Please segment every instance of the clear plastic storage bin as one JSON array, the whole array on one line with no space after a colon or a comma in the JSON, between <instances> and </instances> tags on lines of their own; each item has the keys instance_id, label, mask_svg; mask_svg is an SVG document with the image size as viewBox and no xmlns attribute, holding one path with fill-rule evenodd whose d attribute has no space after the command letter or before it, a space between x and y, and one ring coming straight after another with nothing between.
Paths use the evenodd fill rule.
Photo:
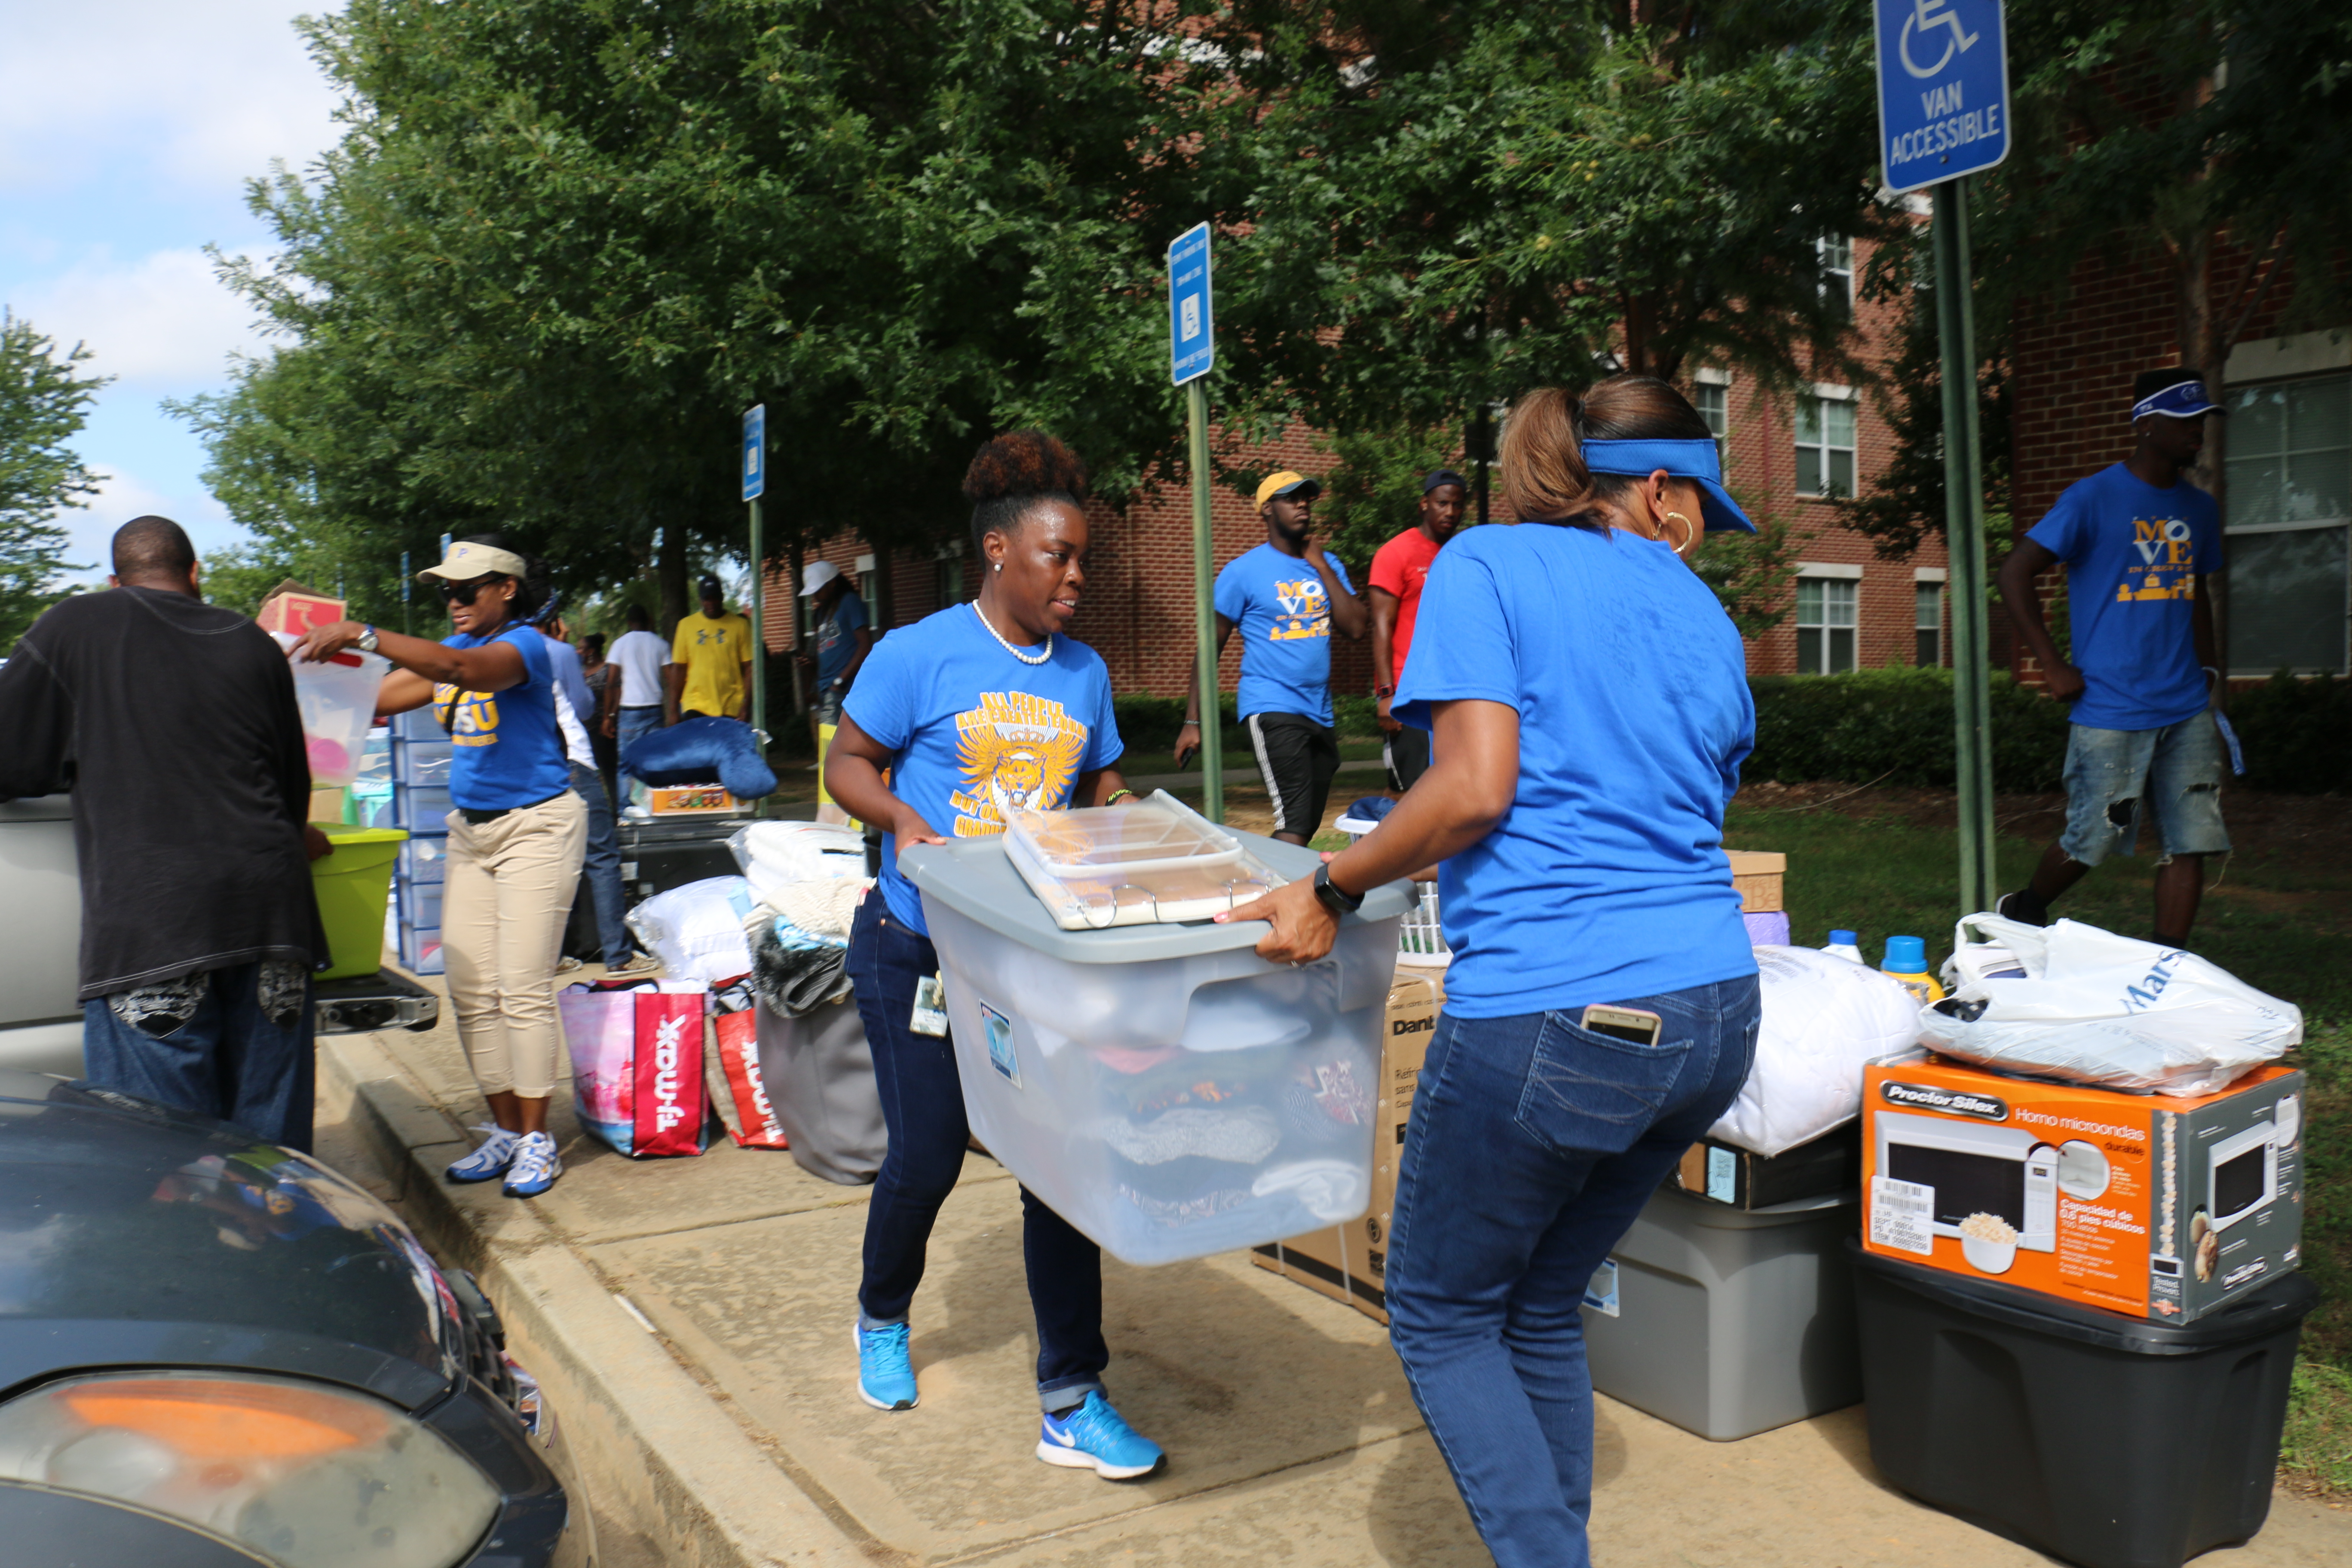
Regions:
<instances>
[{"instance_id":1,"label":"clear plastic storage bin","mask_svg":"<svg viewBox=\"0 0 2352 1568\"><path fill-rule=\"evenodd\" d=\"M454 807L449 790L442 786L421 786L402 783L395 784L394 808L397 825L418 833L446 833L446 817Z\"/></svg>"},{"instance_id":2,"label":"clear plastic storage bin","mask_svg":"<svg viewBox=\"0 0 2352 1568\"><path fill-rule=\"evenodd\" d=\"M437 928L421 929L403 925L399 931L398 950L402 965L415 974L437 974L445 972L440 932Z\"/></svg>"},{"instance_id":3,"label":"clear plastic storage bin","mask_svg":"<svg viewBox=\"0 0 2352 1568\"><path fill-rule=\"evenodd\" d=\"M945 973L947 1005L970 1124L981 1142L1042 1200L1115 1256L1135 1264L1166 1263L1260 1244L1359 1217L1370 1202L1381 1034L1395 963L1397 920L1412 898L1404 881L1373 889L1326 959L1296 970L1255 956L1262 923L1140 924L1083 931L1060 929L1013 865L1001 837L908 848L900 863L919 889ZM1319 858L1312 850L1236 833L1235 843L1283 878L1310 877Z\"/></svg>"},{"instance_id":4,"label":"clear plastic storage bin","mask_svg":"<svg viewBox=\"0 0 2352 1568\"><path fill-rule=\"evenodd\" d=\"M396 874L402 886L441 883L445 879L447 846L446 837L424 836L413 837L402 847Z\"/></svg>"},{"instance_id":5,"label":"clear plastic storage bin","mask_svg":"<svg viewBox=\"0 0 2352 1568\"><path fill-rule=\"evenodd\" d=\"M304 732L313 789L348 786L360 773L380 685L391 664L380 655L346 651L323 661L290 660L296 697Z\"/></svg>"},{"instance_id":6,"label":"clear plastic storage bin","mask_svg":"<svg viewBox=\"0 0 2352 1568\"><path fill-rule=\"evenodd\" d=\"M399 782L414 785L446 787L449 784L454 747L449 741L408 742L401 745L396 762L396 776Z\"/></svg>"},{"instance_id":7,"label":"clear plastic storage bin","mask_svg":"<svg viewBox=\"0 0 2352 1568\"><path fill-rule=\"evenodd\" d=\"M403 926L437 929L441 924L443 886L437 881L431 883L400 883L396 889L399 918Z\"/></svg>"},{"instance_id":8,"label":"clear plastic storage bin","mask_svg":"<svg viewBox=\"0 0 2352 1568\"><path fill-rule=\"evenodd\" d=\"M1238 838L1161 791L1144 800L1113 806L1009 814L1003 843L1008 858L1059 928L1068 931L1205 920L1257 899L1284 880L1249 854Z\"/></svg>"}]
</instances>

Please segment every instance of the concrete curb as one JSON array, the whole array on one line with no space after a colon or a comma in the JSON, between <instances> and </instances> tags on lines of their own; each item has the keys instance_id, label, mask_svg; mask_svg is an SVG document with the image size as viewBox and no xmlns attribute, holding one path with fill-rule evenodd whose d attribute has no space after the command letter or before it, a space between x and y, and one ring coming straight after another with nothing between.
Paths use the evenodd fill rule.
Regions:
<instances>
[{"instance_id":1,"label":"concrete curb","mask_svg":"<svg viewBox=\"0 0 2352 1568\"><path fill-rule=\"evenodd\" d=\"M322 1100L348 1106L350 1121L392 1180L422 1238L440 1256L474 1272L500 1311L513 1352L546 1387L568 1445L600 1482L597 1504L646 1537L679 1568L761 1568L911 1562L800 1486L789 1456L733 1417L724 1392L705 1385L566 1240L529 1205L489 1195L500 1207L477 1215L440 1174L467 1140L464 1132L369 1035L323 1036L318 1044Z\"/></svg>"}]
</instances>

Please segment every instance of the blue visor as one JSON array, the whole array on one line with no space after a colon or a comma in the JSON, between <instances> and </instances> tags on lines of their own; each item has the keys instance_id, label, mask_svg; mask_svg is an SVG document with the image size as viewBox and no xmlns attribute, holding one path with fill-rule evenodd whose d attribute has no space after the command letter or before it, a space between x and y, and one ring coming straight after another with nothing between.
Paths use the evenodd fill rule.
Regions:
<instances>
[{"instance_id":1,"label":"blue visor","mask_svg":"<svg viewBox=\"0 0 2352 1568\"><path fill-rule=\"evenodd\" d=\"M2151 414L2175 417L2192 417L2213 412L2227 413L2209 397L2203 381L2191 379L2161 390L2136 403L2130 415L2133 420Z\"/></svg>"},{"instance_id":2,"label":"blue visor","mask_svg":"<svg viewBox=\"0 0 2352 1568\"><path fill-rule=\"evenodd\" d=\"M1703 518L1705 530L1756 532L1755 526L1721 484L1719 454L1713 439L1656 439L1649 440L1591 440L1582 443L1581 453L1589 472L1643 478L1659 470L1698 485L1703 493Z\"/></svg>"}]
</instances>

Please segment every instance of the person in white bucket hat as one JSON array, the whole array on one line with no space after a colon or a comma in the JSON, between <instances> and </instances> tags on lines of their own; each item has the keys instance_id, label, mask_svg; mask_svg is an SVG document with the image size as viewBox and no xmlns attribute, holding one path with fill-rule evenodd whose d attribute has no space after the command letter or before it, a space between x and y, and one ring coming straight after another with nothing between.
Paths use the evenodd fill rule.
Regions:
<instances>
[{"instance_id":1,"label":"person in white bucket hat","mask_svg":"<svg viewBox=\"0 0 2352 1568\"><path fill-rule=\"evenodd\" d=\"M822 751L822 729L839 722L841 703L876 641L866 603L853 589L851 582L831 561L809 562L803 573L800 597L811 601L813 632L796 661L814 677L810 713L813 733Z\"/></svg>"}]
</instances>

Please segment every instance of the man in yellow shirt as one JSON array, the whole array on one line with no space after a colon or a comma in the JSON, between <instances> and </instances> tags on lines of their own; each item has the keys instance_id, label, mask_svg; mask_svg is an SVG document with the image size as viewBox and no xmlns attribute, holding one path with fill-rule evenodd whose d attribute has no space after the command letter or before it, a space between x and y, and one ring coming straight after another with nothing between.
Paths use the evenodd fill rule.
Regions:
<instances>
[{"instance_id":1,"label":"man in yellow shirt","mask_svg":"<svg viewBox=\"0 0 2352 1568\"><path fill-rule=\"evenodd\" d=\"M742 616L726 613L719 579L708 574L699 580L700 612L681 617L673 635L672 662L665 671L667 686L667 716L668 723L677 723L682 716L697 714L749 721L748 699L753 637L749 623Z\"/></svg>"}]
</instances>

